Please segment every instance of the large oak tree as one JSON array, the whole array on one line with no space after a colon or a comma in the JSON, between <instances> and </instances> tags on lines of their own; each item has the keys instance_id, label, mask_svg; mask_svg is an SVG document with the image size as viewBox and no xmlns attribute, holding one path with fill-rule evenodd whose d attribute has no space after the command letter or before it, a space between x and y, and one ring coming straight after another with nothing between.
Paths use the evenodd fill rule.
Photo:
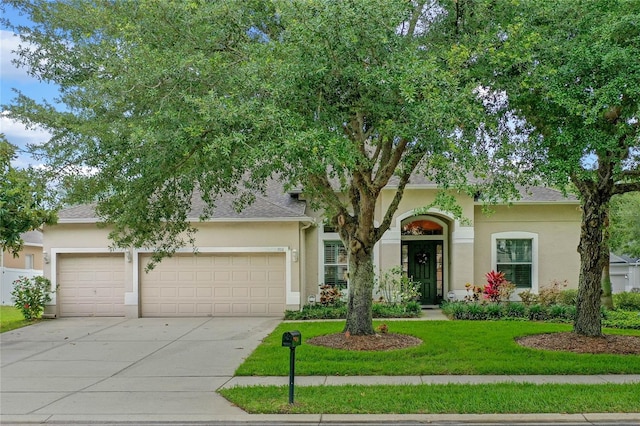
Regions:
<instances>
[{"instance_id":1,"label":"large oak tree","mask_svg":"<svg viewBox=\"0 0 640 426\"><path fill-rule=\"evenodd\" d=\"M60 100L68 109L61 111L19 95L9 108L15 119L41 124L54 135L45 148L49 166L61 172L75 201L97 201L97 212L113 230L111 236L117 246L154 247L158 259L193 240L194 225L186 220L193 193L198 192L213 210L217 193L237 192L241 201L271 176L279 177L288 187L301 187L314 208L322 209L337 230L348 251L350 282L346 330L353 334L372 334L371 302L374 279L372 249L389 226L412 173L424 173L448 188L465 186L467 177L476 166L484 179L494 174L489 156L496 151L479 145L487 139L476 140L478 122L491 127L477 93L478 82L471 78L476 37L468 26L472 1L447 2L392 0L308 1L156 1L16 0L7 2L25 12L37 25L17 29L25 43L19 53L20 61L36 76L61 86ZM376 204L381 190L392 182L397 188L394 200L376 224Z\"/></svg>"},{"instance_id":2,"label":"large oak tree","mask_svg":"<svg viewBox=\"0 0 640 426\"><path fill-rule=\"evenodd\" d=\"M497 42L483 57L494 71L494 77L484 81L494 89L506 91L510 108L534 127L526 148L538 157L535 173L550 183L565 188L572 186L580 198L582 206L581 234L578 249L581 259L577 313L573 331L583 335L598 336L602 334L600 312L603 268L609 261L607 218L610 201L614 195L640 190L640 1L609 0L577 1L573 0L529 0L518 2L497 2L491 23L498 23L498 27L486 32Z\"/></svg>"}]
</instances>

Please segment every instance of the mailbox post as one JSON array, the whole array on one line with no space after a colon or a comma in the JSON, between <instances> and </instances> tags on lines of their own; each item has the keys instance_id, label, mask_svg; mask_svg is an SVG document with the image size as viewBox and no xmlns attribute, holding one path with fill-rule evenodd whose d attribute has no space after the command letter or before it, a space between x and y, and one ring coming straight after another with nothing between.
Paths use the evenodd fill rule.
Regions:
<instances>
[{"instance_id":1,"label":"mailbox post","mask_svg":"<svg viewBox=\"0 0 640 426\"><path fill-rule=\"evenodd\" d=\"M282 337L282 347L290 347L290 361L289 384L289 404L294 404L294 387L295 365L295 348L300 345L302 341L301 334L299 331L290 331L284 333Z\"/></svg>"}]
</instances>

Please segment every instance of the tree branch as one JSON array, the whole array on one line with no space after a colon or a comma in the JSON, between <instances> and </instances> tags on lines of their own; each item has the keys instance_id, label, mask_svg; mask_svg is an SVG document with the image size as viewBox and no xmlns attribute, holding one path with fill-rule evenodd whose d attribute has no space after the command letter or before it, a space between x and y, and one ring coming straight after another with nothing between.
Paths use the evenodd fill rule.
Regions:
<instances>
[{"instance_id":1,"label":"tree branch","mask_svg":"<svg viewBox=\"0 0 640 426\"><path fill-rule=\"evenodd\" d=\"M612 194L617 195L626 193L631 192L640 191L640 182L631 182L629 183L619 183L614 185Z\"/></svg>"},{"instance_id":2,"label":"tree branch","mask_svg":"<svg viewBox=\"0 0 640 426\"><path fill-rule=\"evenodd\" d=\"M386 185L398 166L407 147L408 143L408 139L402 138L399 142L395 149L391 150L390 148L388 157L386 161L381 163L381 168L377 171L375 179L373 183L377 191L382 189ZM389 141L389 146L391 147L393 141Z\"/></svg>"},{"instance_id":3,"label":"tree branch","mask_svg":"<svg viewBox=\"0 0 640 426\"><path fill-rule=\"evenodd\" d=\"M406 166L400 176L400 180L396 192L392 201L388 207L382 222L375 230L374 238L377 242L389 228L391 224L394 215L402 199L405 188L409 181L412 174L424 155L425 150L418 150L413 158Z\"/></svg>"}]
</instances>

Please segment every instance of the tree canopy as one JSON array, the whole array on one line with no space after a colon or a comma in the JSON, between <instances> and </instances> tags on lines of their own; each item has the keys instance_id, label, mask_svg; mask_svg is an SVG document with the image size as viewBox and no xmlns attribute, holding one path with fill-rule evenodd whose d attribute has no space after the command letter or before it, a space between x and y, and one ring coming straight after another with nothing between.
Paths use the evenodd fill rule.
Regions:
<instances>
[{"instance_id":1,"label":"tree canopy","mask_svg":"<svg viewBox=\"0 0 640 426\"><path fill-rule=\"evenodd\" d=\"M44 148L50 166L64 175L73 201L97 201L97 212L112 228L111 237L118 246L154 247L159 257L193 241L194 228L187 216L194 192L201 195L212 211L217 193L237 192L243 202L270 177L280 178L287 187L300 186L314 207L325 211L349 251L350 295L346 330L354 334L372 334L371 299L373 284L372 248L388 228L412 173L423 173L442 185L475 191L466 179L475 173L484 180L484 196L515 194L513 176L496 173L495 167L516 168L516 161L497 161L496 150L486 146L487 138L478 138L480 122L488 130L499 126L480 101L478 81L470 71L474 66L478 39L472 20L489 12L482 3L417 1L357 0L338 2L277 1L110 2L15 0L7 2L28 14L36 26L16 28L25 42L18 59L40 78L59 84L61 101L68 108L64 112L19 95L9 108L11 117L45 126L54 136ZM392 181L397 185L397 194L379 225L374 222L375 205L381 190Z\"/></svg>"},{"instance_id":2,"label":"tree canopy","mask_svg":"<svg viewBox=\"0 0 640 426\"><path fill-rule=\"evenodd\" d=\"M11 160L15 158L16 147L7 142L5 136L0 133L0 165L2 175L0 179L0 246L3 251L7 250L17 257L23 245L22 233L39 228L45 224L55 223L56 215L47 205L45 197L46 191L45 184L33 169L15 169L11 164Z\"/></svg>"},{"instance_id":3,"label":"tree canopy","mask_svg":"<svg viewBox=\"0 0 640 426\"><path fill-rule=\"evenodd\" d=\"M603 267L608 261L606 234L608 207L613 195L640 190L640 58L640 4L636 1L554 1L532 0L519 2L516 7L498 5L492 23L497 25L487 33L497 40L482 59L495 71L493 78L486 80L487 85L506 94L510 108L532 126L531 135L526 141L527 149L538 157L533 171L548 182L561 187L574 186L582 202L582 231L578 250L581 256L581 270L578 301L578 316L574 329L581 334L601 335L600 314L600 283Z\"/></svg>"}]
</instances>

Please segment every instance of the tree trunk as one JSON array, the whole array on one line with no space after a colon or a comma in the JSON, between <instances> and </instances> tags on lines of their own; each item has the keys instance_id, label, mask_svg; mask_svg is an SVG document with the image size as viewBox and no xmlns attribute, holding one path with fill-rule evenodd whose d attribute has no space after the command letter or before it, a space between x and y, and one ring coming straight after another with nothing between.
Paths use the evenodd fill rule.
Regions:
<instances>
[{"instance_id":1,"label":"tree trunk","mask_svg":"<svg viewBox=\"0 0 640 426\"><path fill-rule=\"evenodd\" d=\"M602 244L606 213L607 201L595 190L583 194L583 208L580 243L578 249L581 259L581 267L579 283L577 306L577 316L574 325L574 332L581 335L590 336L602 336L600 311L601 301L601 284L603 268Z\"/></svg>"},{"instance_id":2,"label":"tree trunk","mask_svg":"<svg viewBox=\"0 0 640 426\"><path fill-rule=\"evenodd\" d=\"M607 209L605 219L601 254L603 258L602 260L603 264L602 284L601 282L602 292L601 301L602 305L609 309L613 309L612 286L610 278L610 263L609 259L610 247L609 242L610 238L609 217L609 209Z\"/></svg>"},{"instance_id":3,"label":"tree trunk","mask_svg":"<svg viewBox=\"0 0 640 426\"><path fill-rule=\"evenodd\" d=\"M366 249L362 247L356 251L349 250L349 293L346 322L343 332L347 332L351 335L370 335L375 334L373 327L372 316L372 298L374 283L373 253L371 248Z\"/></svg>"}]
</instances>

